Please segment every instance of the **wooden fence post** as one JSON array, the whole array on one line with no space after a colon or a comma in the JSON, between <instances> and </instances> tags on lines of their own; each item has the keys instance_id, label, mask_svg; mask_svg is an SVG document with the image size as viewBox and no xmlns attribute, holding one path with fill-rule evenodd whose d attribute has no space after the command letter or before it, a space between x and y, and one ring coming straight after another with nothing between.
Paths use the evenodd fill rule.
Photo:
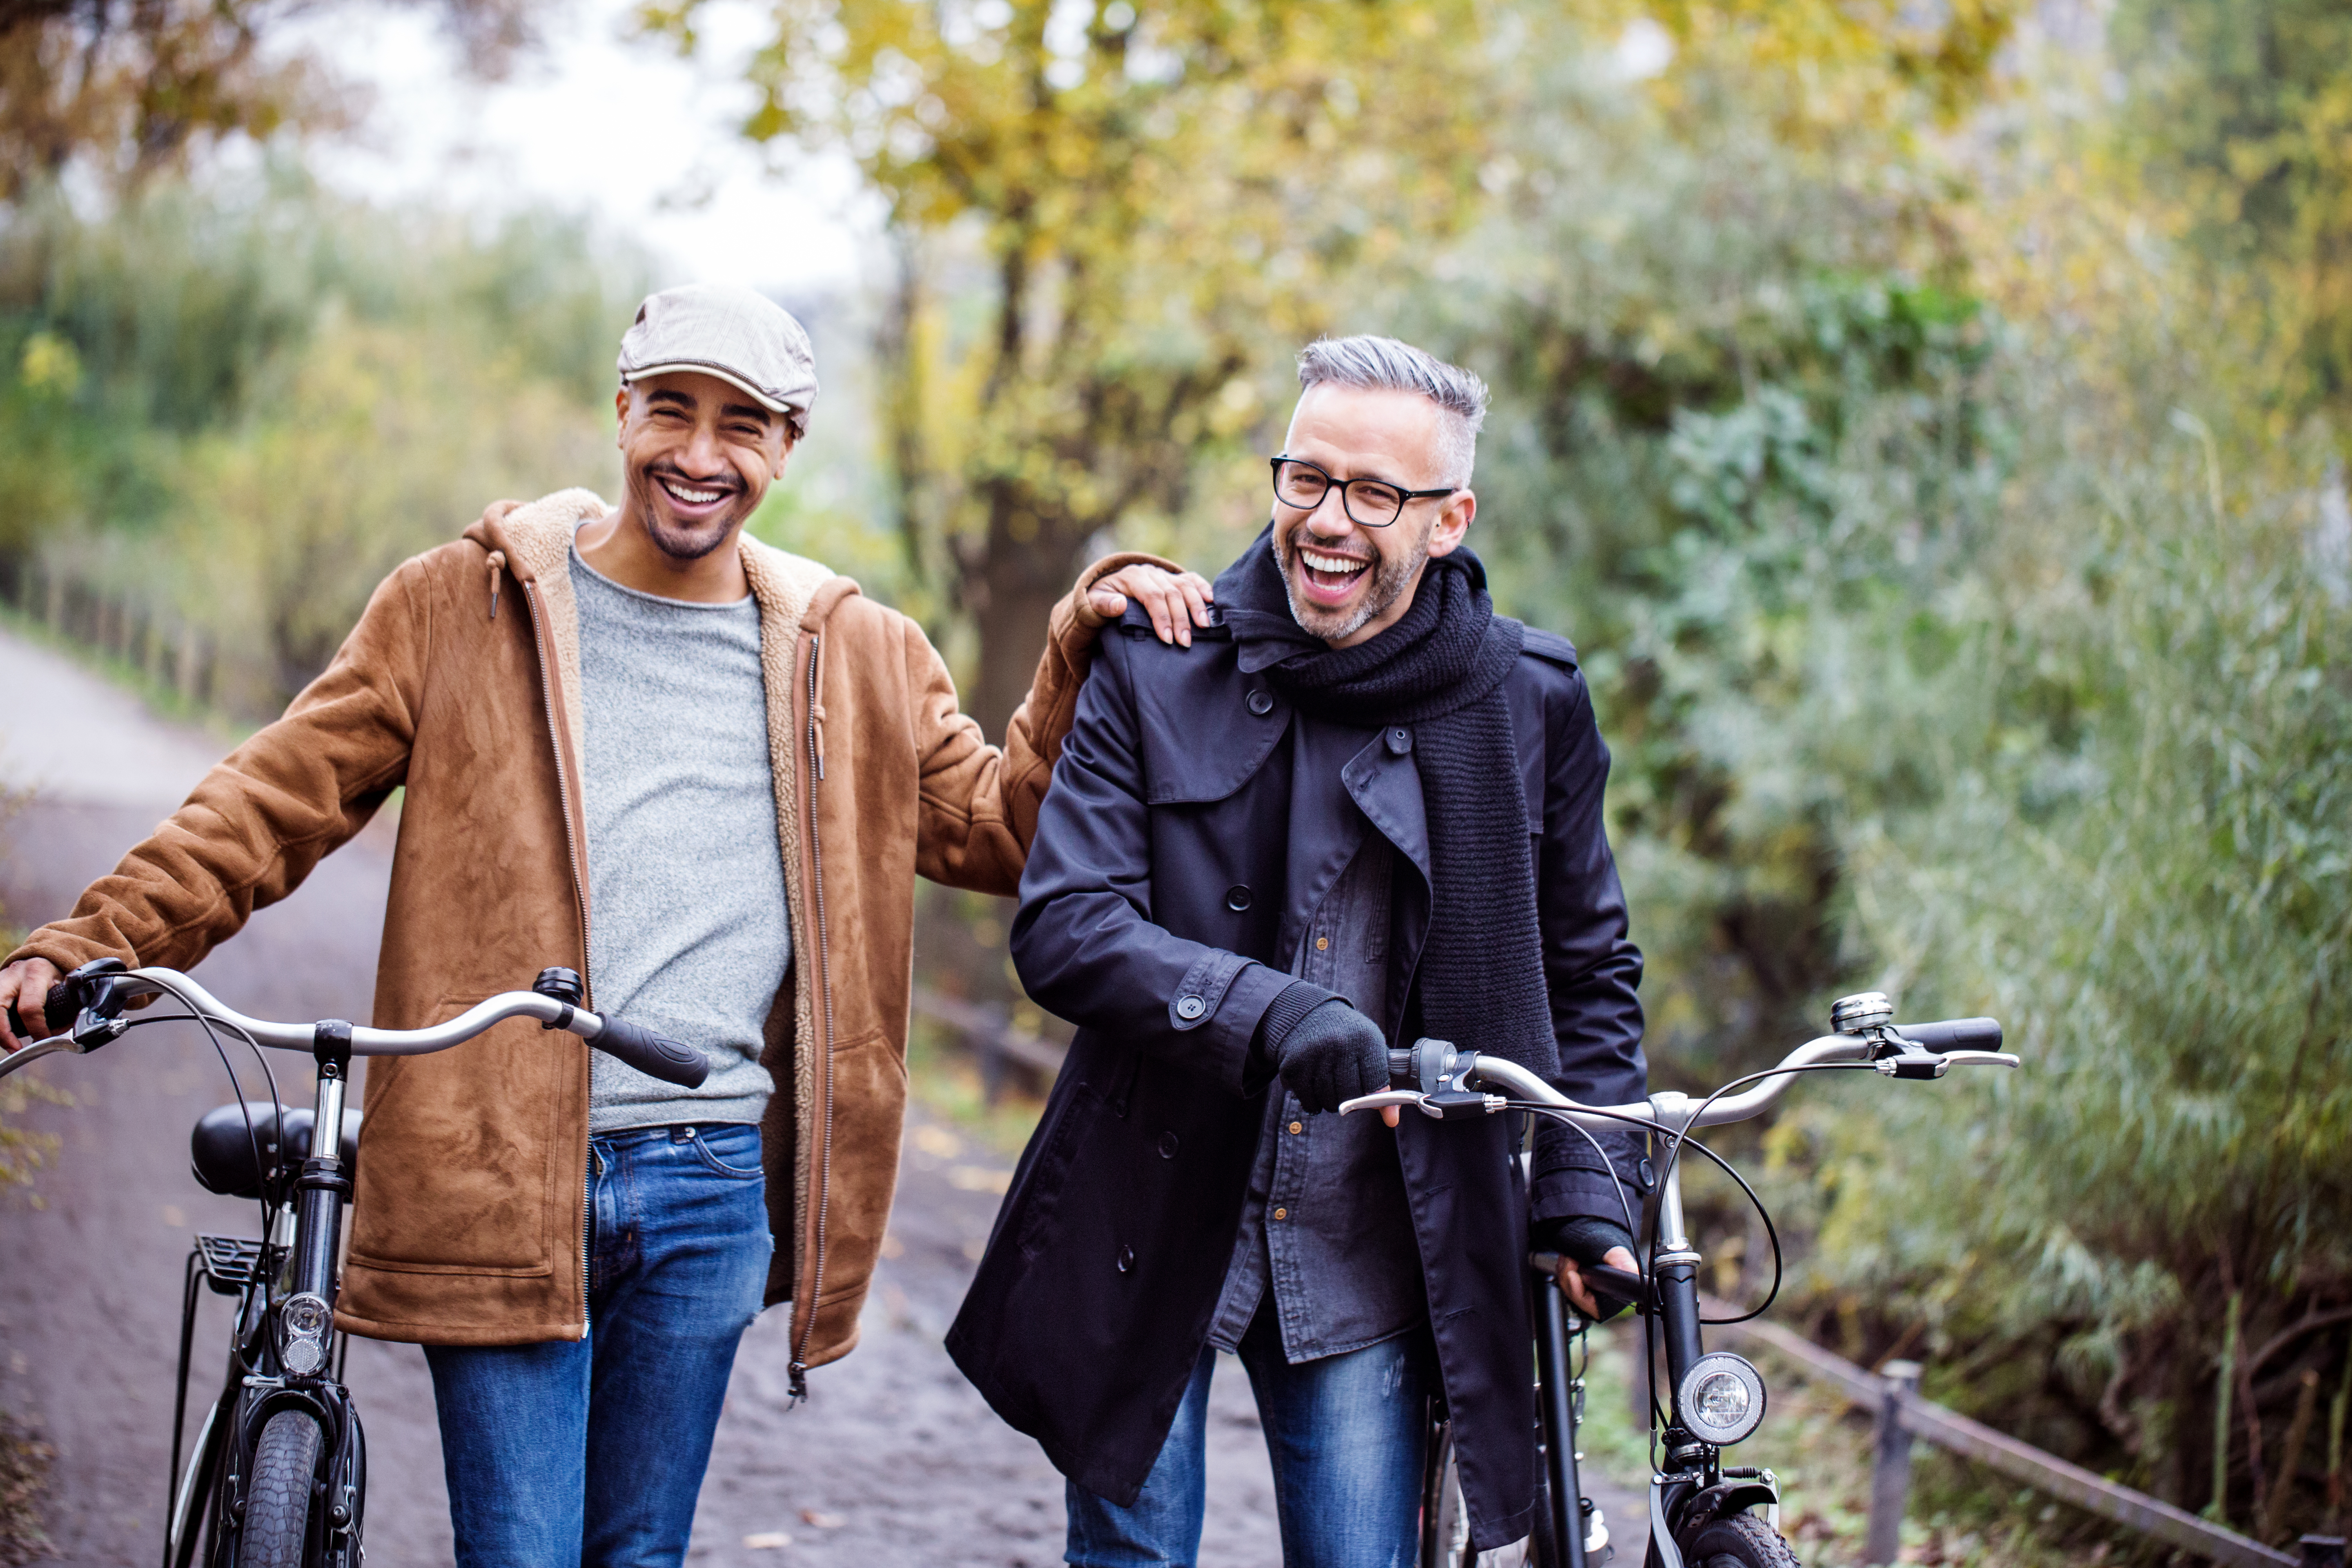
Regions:
<instances>
[{"instance_id":1,"label":"wooden fence post","mask_svg":"<svg viewBox=\"0 0 2352 1568\"><path fill-rule=\"evenodd\" d=\"M2346 1541L2345 1537L2307 1534L2300 1538L2300 1568L2346 1568Z\"/></svg>"},{"instance_id":2,"label":"wooden fence post","mask_svg":"<svg viewBox=\"0 0 2352 1568\"><path fill-rule=\"evenodd\" d=\"M1917 1392L1922 1370L1918 1363L1895 1359L1883 1366L1884 1395L1877 1413L1868 1538L1864 1562L1872 1565L1892 1565L1897 1563L1900 1547L1900 1527L1906 1506L1910 1472L1911 1433L1902 1425L1903 1405Z\"/></svg>"},{"instance_id":3,"label":"wooden fence post","mask_svg":"<svg viewBox=\"0 0 2352 1568\"><path fill-rule=\"evenodd\" d=\"M981 1005L984 1020L980 1027L973 1029L969 1036L977 1050L984 1104L992 1107L998 1103L1003 1090L1005 1075L1005 1056L1003 1037L1008 1023L1007 1010L1000 1004L992 1002Z\"/></svg>"}]
</instances>

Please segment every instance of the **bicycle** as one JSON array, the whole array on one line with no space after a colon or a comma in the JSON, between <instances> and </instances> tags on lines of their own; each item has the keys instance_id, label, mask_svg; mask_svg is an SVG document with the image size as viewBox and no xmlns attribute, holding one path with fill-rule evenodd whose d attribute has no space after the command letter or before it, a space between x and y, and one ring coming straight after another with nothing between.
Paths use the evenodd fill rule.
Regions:
<instances>
[{"instance_id":1,"label":"bicycle","mask_svg":"<svg viewBox=\"0 0 2352 1568\"><path fill-rule=\"evenodd\" d=\"M1842 997L1832 1008L1832 1033L1795 1049L1776 1067L1735 1079L1701 1100L1670 1090L1633 1104L1596 1108L1574 1101L1523 1066L1428 1038L1391 1053L1391 1081L1410 1085L1346 1101L1340 1113L1397 1106L1446 1121L1515 1111L1551 1118L1583 1133L1630 1124L1663 1145L1663 1171L1637 1184L1645 1194L1642 1217L1625 1216L1647 1266L1637 1272L1579 1265L1589 1285L1633 1303L1642 1317L1653 1439L1645 1568L1799 1568L1779 1530L1780 1482L1769 1468L1725 1466L1722 1451L1752 1436L1764 1417L1768 1391L1757 1368L1735 1352L1705 1350L1701 1327L1759 1317L1778 1294L1780 1248L1764 1205L1735 1169L1691 1136L1698 1130L1753 1119L1773 1105L1800 1072L1870 1069L1895 1079L1940 1079L1953 1066L2020 1066L2019 1057L1998 1050L2003 1031L1990 1017L1899 1026L1883 993ZM1534 1252L1529 1258L1541 1498L1523 1561L1543 1568L1596 1568L1614 1556L1605 1521L1580 1486L1576 1444L1585 1390L1570 1349L1593 1326L1567 1301L1557 1282L1558 1256ZM1696 1282L1703 1258L1685 1232L1680 1159L1687 1147L1730 1173L1762 1215L1774 1255L1774 1284L1762 1305L1738 1319L1704 1319ZM1457 1482L1451 1479L1450 1435L1434 1430L1423 1485L1423 1568L1486 1568L1502 1554L1470 1552ZM1656 1397L1654 1341L1662 1341L1668 1387L1664 1402Z\"/></svg>"},{"instance_id":2,"label":"bicycle","mask_svg":"<svg viewBox=\"0 0 2352 1568\"><path fill-rule=\"evenodd\" d=\"M425 1054L455 1047L512 1017L536 1017L545 1029L565 1029L646 1073L688 1089L700 1086L709 1068L702 1052L583 1008L581 977L563 967L543 970L531 990L491 996L457 1017L422 1030L381 1030L331 1019L303 1026L251 1019L225 1005L183 973L102 959L75 970L45 998L45 1025L57 1033L0 1058L0 1078L49 1055L91 1053L142 1025L193 1020L205 1029L240 1098L200 1119L191 1137L194 1177L211 1191L261 1202L262 1237L197 1237L185 1273L163 1568L357 1568L362 1562L367 1453L360 1417L341 1381L343 1339L333 1327L343 1208L352 1192L360 1113L344 1106L352 1057ZM237 1299L225 1384L204 1422L184 1471L180 1462L199 1284ZM308 1113L281 1105L263 1047L309 1052L317 1068L316 1101ZM242 1038L260 1063L271 1099L247 1102L216 1029ZM131 1005L167 995L187 1011L128 1020ZM339 1137L318 1140L316 1129L332 1127Z\"/></svg>"}]
</instances>

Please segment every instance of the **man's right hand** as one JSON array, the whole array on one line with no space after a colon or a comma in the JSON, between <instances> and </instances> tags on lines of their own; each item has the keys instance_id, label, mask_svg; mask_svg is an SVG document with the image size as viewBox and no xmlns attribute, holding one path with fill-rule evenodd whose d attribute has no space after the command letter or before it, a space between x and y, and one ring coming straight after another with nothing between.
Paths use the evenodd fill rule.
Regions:
<instances>
[{"instance_id":1,"label":"man's right hand","mask_svg":"<svg viewBox=\"0 0 2352 1568\"><path fill-rule=\"evenodd\" d=\"M0 1052L12 1052L47 1036L45 1011L48 991L64 977L47 960L32 956L0 968ZM16 1026L20 1016L25 1032L20 1035Z\"/></svg>"},{"instance_id":2,"label":"man's right hand","mask_svg":"<svg viewBox=\"0 0 2352 1568\"><path fill-rule=\"evenodd\" d=\"M1390 1087L1387 1040L1377 1024L1336 997L1318 1005L1305 1015L1276 1046L1277 1070L1286 1087L1308 1112L1336 1111L1345 1100L1386 1090ZM1394 1126L1392 1111L1386 1119Z\"/></svg>"}]
</instances>

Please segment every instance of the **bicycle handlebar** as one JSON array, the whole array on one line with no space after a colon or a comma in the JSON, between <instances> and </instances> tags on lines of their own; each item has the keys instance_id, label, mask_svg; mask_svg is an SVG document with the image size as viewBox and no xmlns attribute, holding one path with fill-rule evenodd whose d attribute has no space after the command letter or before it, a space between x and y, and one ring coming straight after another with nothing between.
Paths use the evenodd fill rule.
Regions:
<instances>
[{"instance_id":1,"label":"bicycle handlebar","mask_svg":"<svg viewBox=\"0 0 2352 1568\"><path fill-rule=\"evenodd\" d=\"M1340 1112L1408 1106L1440 1119L1491 1114L1507 1108L1511 1100L1528 1101L1569 1113L1567 1119L1594 1132L1637 1123L1679 1132L1752 1119L1769 1108L1787 1089L1798 1071L1840 1062L1872 1065L1891 1078L1941 1078L1951 1066L2019 1066L2019 1058L1979 1047L2001 1044L2002 1027L1990 1017L1882 1027L1818 1037L1792 1052L1749 1088L1707 1100L1664 1090L1642 1102L1590 1107L1567 1096L1531 1069L1504 1058L1459 1051L1448 1042L1425 1039L1389 1053L1391 1080L1413 1085L1347 1100Z\"/></svg>"},{"instance_id":2,"label":"bicycle handlebar","mask_svg":"<svg viewBox=\"0 0 2352 1568\"><path fill-rule=\"evenodd\" d=\"M707 1079L710 1065L703 1052L621 1019L609 1019L551 995L518 991L488 997L456 1017L421 1029L397 1031L353 1026L351 1048L356 1056L405 1056L429 1054L466 1042L499 1023L517 1017L534 1017L549 1027L568 1030L641 1072L680 1087L697 1088ZM316 1026L255 1019L231 1009L183 973L161 967L127 971L100 977L112 988L105 1002L115 1010L142 998L171 994L204 1018L234 1030L263 1047L310 1053L316 1038ZM119 1030L87 1029L78 1021L71 1033L61 1032L0 1058L0 1078L41 1057L60 1052L86 1053L110 1041Z\"/></svg>"}]
</instances>

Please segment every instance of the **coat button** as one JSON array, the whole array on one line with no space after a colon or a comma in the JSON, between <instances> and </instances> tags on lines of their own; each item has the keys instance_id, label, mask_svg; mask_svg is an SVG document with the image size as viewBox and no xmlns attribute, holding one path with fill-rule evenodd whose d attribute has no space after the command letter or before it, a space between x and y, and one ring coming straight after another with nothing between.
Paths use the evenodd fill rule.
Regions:
<instances>
[{"instance_id":1,"label":"coat button","mask_svg":"<svg viewBox=\"0 0 2352 1568\"><path fill-rule=\"evenodd\" d=\"M1390 728L1385 738L1386 748L1393 755L1403 755L1412 749L1412 732L1404 728Z\"/></svg>"},{"instance_id":2,"label":"coat button","mask_svg":"<svg viewBox=\"0 0 2352 1568\"><path fill-rule=\"evenodd\" d=\"M1275 705L1275 699L1263 688L1251 689L1246 698L1246 706L1253 714L1262 717L1271 712Z\"/></svg>"},{"instance_id":3,"label":"coat button","mask_svg":"<svg viewBox=\"0 0 2352 1568\"><path fill-rule=\"evenodd\" d=\"M1176 1012L1180 1017L1188 1021L1200 1018L1206 1012L1206 1005L1203 998L1196 994L1187 994L1177 1002Z\"/></svg>"},{"instance_id":4,"label":"coat button","mask_svg":"<svg viewBox=\"0 0 2352 1568\"><path fill-rule=\"evenodd\" d=\"M1158 1142L1158 1150L1162 1159L1172 1159L1177 1154L1180 1141L1177 1134L1171 1131L1163 1132Z\"/></svg>"},{"instance_id":5,"label":"coat button","mask_svg":"<svg viewBox=\"0 0 2352 1568\"><path fill-rule=\"evenodd\" d=\"M1247 885L1236 884L1228 889L1225 895L1226 908L1235 912L1245 911L1250 908L1253 900L1252 889Z\"/></svg>"},{"instance_id":6,"label":"coat button","mask_svg":"<svg viewBox=\"0 0 2352 1568\"><path fill-rule=\"evenodd\" d=\"M1122 1245L1117 1253L1116 1265L1118 1270L1123 1274L1131 1271L1135 1259L1135 1256L1130 1247Z\"/></svg>"}]
</instances>

